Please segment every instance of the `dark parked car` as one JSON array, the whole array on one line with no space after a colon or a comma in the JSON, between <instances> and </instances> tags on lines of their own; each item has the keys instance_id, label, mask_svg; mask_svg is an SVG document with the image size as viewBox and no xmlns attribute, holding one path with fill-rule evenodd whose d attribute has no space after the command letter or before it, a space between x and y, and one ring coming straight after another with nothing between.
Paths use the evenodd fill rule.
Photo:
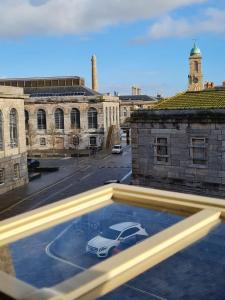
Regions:
<instances>
[{"instance_id":1,"label":"dark parked car","mask_svg":"<svg viewBox=\"0 0 225 300\"><path fill-rule=\"evenodd\" d=\"M38 160L32 159L27 159L27 163L28 169L35 169L39 167L40 166L40 162Z\"/></svg>"}]
</instances>

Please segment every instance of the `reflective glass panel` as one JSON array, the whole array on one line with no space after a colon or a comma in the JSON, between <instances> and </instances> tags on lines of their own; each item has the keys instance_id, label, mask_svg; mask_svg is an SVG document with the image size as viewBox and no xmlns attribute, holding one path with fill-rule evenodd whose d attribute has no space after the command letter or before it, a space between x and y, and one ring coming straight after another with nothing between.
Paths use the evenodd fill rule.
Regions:
<instances>
[{"instance_id":1,"label":"reflective glass panel","mask_svg":"<svg viewBox=\"0 0 225 300\"><path fill-rule=\"evenodd\" d=\"M176 254L165 261L157 265L124 285L101 298L101 300L138 299L143 300L147 299L172 300L187 300L191 299L200 300L220 300L225 299L224 293L225 273L225 224L223 223L214 228L207 236Z\"/></svg>"},{"instance_id":2,"label":"reflective glass panel","mask_svg":"<svg viewBox=\"0 0 225 300\"><path fill-rule=\"evenodd\" d=\"M164 212L156 211L120 204L113 204L51 228L33 235L14 242L7 246L0 249L0 253L7 253L8 261L11 265L11 271L17 278L34 286L39 288L50 287L59 283L106 259L112 255L116 255L121 251L138 243L183 219L182 217Z\"/></svg>"}]
</instances>

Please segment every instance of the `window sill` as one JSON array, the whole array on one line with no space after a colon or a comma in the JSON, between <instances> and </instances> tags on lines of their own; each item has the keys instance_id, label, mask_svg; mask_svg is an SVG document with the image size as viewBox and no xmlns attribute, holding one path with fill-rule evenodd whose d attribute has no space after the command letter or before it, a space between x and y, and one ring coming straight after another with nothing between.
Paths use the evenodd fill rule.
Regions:
<instances>
[{"instance_id":1,"label":"window sill","mask_svg":"<svg viewBox=\"0 0 225 300\"><path fill-rule=\"evenodd\" d=\"M191 164L189 167L201 169L207 169L208 167L207 163L206 165L196 164Z\"/></svg>"}]
</instances>

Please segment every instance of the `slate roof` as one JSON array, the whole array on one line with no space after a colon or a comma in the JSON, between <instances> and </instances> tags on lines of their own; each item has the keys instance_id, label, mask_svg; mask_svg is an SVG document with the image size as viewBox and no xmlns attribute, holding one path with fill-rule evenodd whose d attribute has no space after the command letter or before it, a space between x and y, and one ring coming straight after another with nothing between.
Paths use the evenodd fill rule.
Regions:
<instances>
[{"instance_id":1,"label":"slate roof","mask_svg":"<svg viewBox=\"0 0 225 300\"><path fill-rule=\"evenodd\" d=\"M158 98L147 96L149 95L125 95L123 96L119 96L119 99L122 101L156 101L157 99Z\"/></svg>"},{"instance_id":2,"label":"slate roof","mask_svg":"<svg viewBox=\"0 0 225 300\"><path fill-rule=\"evenodd\" d=\"M86 96L94 96L101 95L100 93L96 92L95 91L84 86L67 86L63 87L37 87L39 88L31 87L25 87L24 89L24 93L30 95L30 97L42 97L61 96L77 96L81 95Z\"/></svg>"},{"instance_id":3,"label":"slate roof","mask_svg":"<svg viewBox=\"0 0 225 300\"><path fill-rule=\"evenodd\" d=\"M193 92L186 92L182 93L170 98L166 99L163 100L156 104L152 109L157 110L162 110L185 109L216 109L225 108L225 89L210 89L206 90Z\"/></svg>"}]
</instances>

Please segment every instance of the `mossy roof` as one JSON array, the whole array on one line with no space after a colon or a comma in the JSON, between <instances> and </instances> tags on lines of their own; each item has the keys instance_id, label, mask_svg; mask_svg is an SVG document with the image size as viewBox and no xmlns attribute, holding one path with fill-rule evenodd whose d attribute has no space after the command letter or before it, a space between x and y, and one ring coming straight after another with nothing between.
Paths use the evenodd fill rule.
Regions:
<instances>
[{"instance_id":1,"label":"mossy roof","mask_svg":"<svg viewBox=\"0 0 225 300\"><path fill-rule=\"evenodd\" d=\"M225 108L225 88L223 89L212 89L194 92L186 92L182 93L170 98L161 101L152 108L152 109L156 110L160 110L185 109L212 109Z\"/></svg>"}]
</instances>

